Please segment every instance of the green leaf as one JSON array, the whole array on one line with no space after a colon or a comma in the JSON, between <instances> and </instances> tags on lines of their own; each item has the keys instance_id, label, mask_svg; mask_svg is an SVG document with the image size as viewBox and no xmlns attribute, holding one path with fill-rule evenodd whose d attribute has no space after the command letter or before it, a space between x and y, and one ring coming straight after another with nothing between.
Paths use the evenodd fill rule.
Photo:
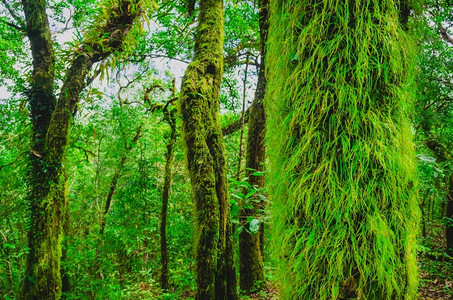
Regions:
<instances>
[{"instance_id":1,"label":"green leaf","mask_svg":"<svg viewBox=\"0 0 453 300\"><path fill-rule=\"evenodd\" d=\"M253 219L250 223L249 229L251 233L256 234L259 230L261 222L261 221L257 219Z\"/></svg>"}]
</instances>

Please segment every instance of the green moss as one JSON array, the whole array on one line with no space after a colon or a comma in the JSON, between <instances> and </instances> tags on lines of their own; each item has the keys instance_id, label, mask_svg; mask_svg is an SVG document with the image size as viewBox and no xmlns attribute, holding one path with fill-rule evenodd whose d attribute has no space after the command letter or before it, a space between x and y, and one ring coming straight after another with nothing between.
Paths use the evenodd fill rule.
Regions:
<instances>
[{"instance_id":1,"label":"green moss","mask_svg":"<svg viewBox=\"0 0 453 300\"><path fill-rule=\"evenodd\" d=\"M187 163L190 176L195 209L194 215L196 224L194 249L196 262L195 270L197 281L197 299L237 299L236 286L236 277L233 260L233 249L230 214L225 169L225 151L222 139L218 113L219 109L219 104L218 100L221 80L223 72L223 1L217 0L207 0L200 3L200 12L195 43L195 52L194 61L189 65L184 77L181 90L180 105L183 122L183 138L186 148Z\"/></svg>"},{"instance_id":2,"label":"green moss","mask_svg":"<svg viewBox=\"0 0 453 300\"><path fill-rule=\"evenodd\" d=\"M79 99L80 93L85 86L85 79L93 63L110 55L113 50L121 49L124 42L124 33L128 32L141 12L141 7L129 1L119 1L116 6L110 7L111 14L105 22L101 22L102 28L97 24L92 31L87 34L85 45L90 45L90 34L110 32L109 38L101 45L109 50L104 52L92 45L79 48L66 75L57 105L53 91L54 81L55 60L52 41L45 11L46 1L24 1L24 9L33 57L33 73L29 98L33 127L33 149L30 161L29 183L31 192L29 196L30 208L30 227L28 235L30 252L27 258L25 277L22 286L21 299L60 299L62 287L60 272L61 243L67 204L67 182L65 166L71 115ZM96 52L89 52L88 48Z\"/></svg>"},{"instance_id":3,"label":"green moss","mask_svg":"<svg viewBox=\"0 0 453 300\"><path fill-rule=\"evenodd\" d=\"M409 117L412 105L411 79L413 71L412 43L400 26L396 1L331 1L291 0L273 2L271 9L271 24L267 62L269 83L265 104L268 114L268 137L271 166L270 184L274 242L274 250L279 261L279 275L282 299L415 299L418 279L415 261L415 237L418 215L413 143Z\"/></svg>"}]
</instances>

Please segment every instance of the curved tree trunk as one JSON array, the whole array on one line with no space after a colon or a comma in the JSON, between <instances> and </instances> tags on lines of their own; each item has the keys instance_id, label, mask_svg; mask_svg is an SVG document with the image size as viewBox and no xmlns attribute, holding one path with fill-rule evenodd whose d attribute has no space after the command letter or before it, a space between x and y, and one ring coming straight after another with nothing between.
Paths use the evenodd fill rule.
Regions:
<instances>
[{"instance_id":1,"label":"curved tree trunk","mask_svg":"<svg viewBox=\"0 0 453 300\"><path fill-rule=\"evenodd\" d=\"M258 76L258 82L254 100L250 109L249 123L249 128L247 140L246 165L246 176L250 185L263 189L265 182L263 175L256 176L252 173L264 171L265 155L265 142L264 144L266 119L263 102L266 88L265 67L266 44L268 27L268 0L259 0L260 18L261 56L261 65ZM252 196L253 204L253 208L249 209L243 208L241 214L241 220L244 224L245 228L239 235L240 282L240 288L247 293L264 288L265 284L263 265L263 258L264 254L262 250L264 230L264 224L260 223L260 230L255 233L251 233L248 229L250 225L246 220L250 217L256 217L261 214L264 207L262 201L257 197Z\"/></svg>"},{"instance_id":2,"label":"curved tree trunk","mask_svg":"<svg viewBox=\"0 0 453 300\"><path fill-rule=\"evenodd\" d=\"M223 72L223 0L200 0L200 12L195 41L195 53L193 61L188 67L182 82L180 101L184 140L195 208L195 248L197 292L196 299L237 300L235 267L233 261L233 249L232 230L225 169L225 152L219 120L219 93Z\"/></svg>"},{"instance_id":3,"label":"curved tree trunk","mask_svg":"<svg viewBox=\"0 0 453 300\"><path fill-rule=\"evenodd\" d=\"M413 64L410 39L401 27L399 8L400 1L389 0L375 1L356 1L275 0L271 3L270 26L267 58L268 78L266 103L270 164L269 188L271 196L274 248L278 261L278 276L281 286L281 299L416 299L418 279L416 260L415 238L419 214L415 180L414 148L408 114L412 103L410 79L413 75Z\"/></svg>"}]
</instances>

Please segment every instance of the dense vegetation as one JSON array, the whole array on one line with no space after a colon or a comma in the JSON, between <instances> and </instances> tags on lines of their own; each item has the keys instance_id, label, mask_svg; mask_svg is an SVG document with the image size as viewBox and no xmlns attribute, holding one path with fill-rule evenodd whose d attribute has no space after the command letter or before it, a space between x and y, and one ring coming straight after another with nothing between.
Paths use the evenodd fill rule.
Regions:
<instances>
[{"instance_id":1,"label":"dense vegetation","mask_svg":"<svg viewBox=\"0 0 453 300\"><path fill-rule=\"evenodd\" d=\"M12 299L453 299L453 2L446 0L407 1L221 0L70 0L3 0L0 7L0 298Z\"/></svg>"}]
</instances>

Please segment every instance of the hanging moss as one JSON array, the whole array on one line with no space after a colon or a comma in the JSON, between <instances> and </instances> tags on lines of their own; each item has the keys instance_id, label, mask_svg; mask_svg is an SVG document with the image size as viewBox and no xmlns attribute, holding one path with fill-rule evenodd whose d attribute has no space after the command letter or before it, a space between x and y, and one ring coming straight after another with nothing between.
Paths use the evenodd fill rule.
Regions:
<instances>
[{"instance_id":1,"label":"hanging moss","mask_svg":"<svg viewBox=\"0 0 453 300\"><path fill-rule=\"evenodd\" d=\"M413 143L409 117L412 107L411 81L413 70L412 43L400 26L397 3L391 0L375 1L370 0L354 1L275 0L271 5L271 15L267 62L268 72L268 90L265 104L268 116L268 138L271 167L270 185L274 244L274 251L277 255L282 299L416 299L417 271L415 256L415 237L418 215Z\"/></svg>"}]
</instances>

